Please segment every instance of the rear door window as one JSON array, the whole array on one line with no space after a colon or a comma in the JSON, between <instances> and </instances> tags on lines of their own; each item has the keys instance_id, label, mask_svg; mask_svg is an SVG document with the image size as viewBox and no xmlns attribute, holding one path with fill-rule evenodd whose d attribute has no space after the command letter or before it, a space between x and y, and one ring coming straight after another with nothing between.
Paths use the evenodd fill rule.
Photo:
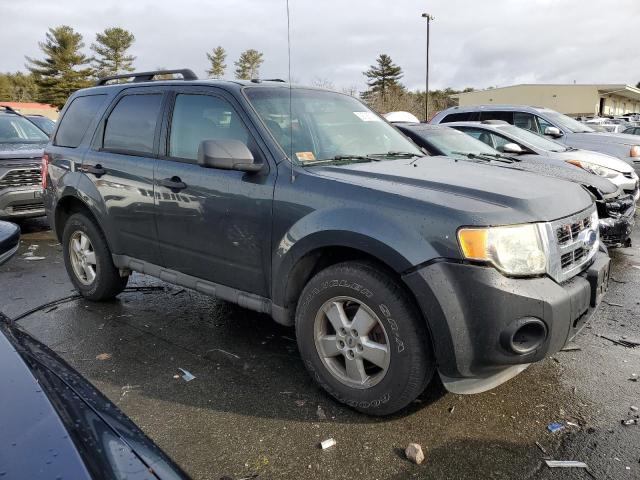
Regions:
<instances>
[{"instance_id":1,"label":"rear door window","mask_svg":"<svg viewBox=\"0 0 640 480\"><path fill-rule=\"evenodd\" d=\"M459 128L459 130L481 141L494 149L495 147L492 134L488 131L482 129L472 128L464 127L466 128Z\"/></svg>"},{"instance_id":2,"label":"rear door window","mask_svg":"<svg viewBox=\"0 0 640 480\"><path fill-rule=\"evenodd\" d=\"M54 141L54 145L64 147L74 148L79 146L91 122L106 99L107 95L102 94L98 95L83 96L75 98L69 106L61 120Z\"/></svg>"},{"instance_id":3,"label":"rear door window","mask_svg":"<svg viewBox=\"0 0 640 480\"><path fill-rule=\"evenodd\" d=\"M480 116L479 112L461 112L457 113L453 113L446 116L442 119L441 123L455 122L462 121L478 121Z\"/></svg>"},{"instance_id":4,"label":"rear door window","mask_svg":"<svg viewBox=\"0 0 640 480\"><path fill-rule=\"evenodd\" d=\"M162 104L163 96L160 92L151 94L132 94L122 97L109 115L106 122L102 147L106 150L119 152L128 154L149 155L153 153L157 127Z\"/></svg>"},{"instance_id":5,"label":"rear door window","mask_svg":"<svg viewBox=\"0 0 640 480\"><path fill-rule=\"evenodd\" d=\"M511 124L513 124L514 120L513 116L513 112L509 111L482 111L480 117L480 121L489 120L501 120Z\"/></svg>"}]
</instances>

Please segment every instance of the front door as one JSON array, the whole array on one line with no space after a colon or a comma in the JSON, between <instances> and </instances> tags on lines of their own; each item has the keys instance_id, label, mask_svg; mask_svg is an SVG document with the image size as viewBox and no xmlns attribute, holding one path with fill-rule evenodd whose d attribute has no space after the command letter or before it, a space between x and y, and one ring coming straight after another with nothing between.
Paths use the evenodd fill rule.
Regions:
<instances>
[{"instance_id":1,"label":"front door","mask_svg":"<svg viewBox=\"0 0 640 480\"><path fill-rule=\"evenodd\" d=\"M159 263L159 252L156 246L156 234L154 218L153 166L156 160L159 140L162 107L165 94L161 89L150 87L138 87L124 90L107 111L100 125L92 148L84 158L82 169L95 186L99 197L93 199L104 212L105 227L109 230L112 251L116 254L123 254L153 263Z\"/></svg>"},{"instance_id":2,"label":"front door","mask_svg":"<svg viewBox=\"0 0 640 480\"><path fill-rule=\"evenodd\" d=\"M155 172L156 222L163 266L192 276L260 295L268 297L268 281L271 263L271 215L276 169L271 167L264 146L233 98L213 88L184 87L175 91L171 101L163 138L164 155L158 160ZM253 154L256 161L265 164L260 172L253 173L200 167L196 162L199 144L206 139L232 139L244 142Z\"/></svg>"}]
</instances>

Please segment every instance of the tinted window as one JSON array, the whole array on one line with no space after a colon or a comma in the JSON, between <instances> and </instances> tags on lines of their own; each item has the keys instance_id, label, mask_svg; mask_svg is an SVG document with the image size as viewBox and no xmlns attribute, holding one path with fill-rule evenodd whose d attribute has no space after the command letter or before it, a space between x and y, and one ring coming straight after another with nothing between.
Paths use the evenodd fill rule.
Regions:
<instances>
[{"instance_id":1,"label":"tinted window","mask_svg":"<svg viewBox=\"0 0 640 480\"><path fill-rule=\"evenodd\" d=\"M463 112L459 113L453 113L446 116L442 119L441 123L455 122L460 121L478 121L479 117L479 112Z\"/></svg>"},{"instance_id":2,"label":"tinted window","mask_svg":"<svg viewBox=\"0 0 640 480\"><path fill-rule=\"evenodd\" d=\"M107 119L104 135L103 148L112 150L135 153L152 154L156 128L162 101L162 94L138 94L122 97Z\"/></svg>"},{"instance_id":3,"label":"tinted window","mask_svg":"<svg viewBox=\"0 0 640 480\"><path fill-rule=\"evenodd\" d=\"M501 120L513 124L513 112L507 111L483 111L481 114L481 121L488 120Z\"/></svg>"},{"instance_id":4,"label":"tinted window","mask_svg":"<svg viewBox=\"0 0 640 480\"><path fill-rule=\"evenodd\" d=\"M84 96L75 98L67 109L65 114L60 121L60 125L57 132L54 144L60 146L73 148L78 146L81 142L91 121L106 99L107 95L94 95L90 96Z\"/></svg>"},{"instance_id":5,"label":"tinted window","mask_svg":"<svg viewBox=\"0 0 640 480\"><path fill-rule=\"evenodd\" d=\"M538 133L535 116L529 113L523 112L513 112L513 125L520 128L532 131Z\"/></svg>"},{"instance_id":6,"label":"tinted window","mask_svg":"<svg viewBox=\"0 0 640 480\"><path fill-rule=\"evenodd\" d=\"M237 114L228 102L220 98L206 95L180 94L176 98L172 118L169 148L169 156L173 157L193 160L197 159L198 147L203 140L232 139L240 141L248 146L249 133Z\"/></svg>"}]
</instances>

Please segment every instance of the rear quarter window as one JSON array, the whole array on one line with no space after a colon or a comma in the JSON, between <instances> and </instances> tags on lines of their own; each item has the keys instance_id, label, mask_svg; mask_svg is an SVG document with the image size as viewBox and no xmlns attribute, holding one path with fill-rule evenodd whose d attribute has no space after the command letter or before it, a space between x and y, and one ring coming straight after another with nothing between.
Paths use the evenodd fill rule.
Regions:
<instances>
[{"instance_id":1,"label":"rear quarter window","mask_svg":"<svg viewBox=\"0 0 640 480\"><path fill-rule=\"evenodd\" d=\"M99 95L93 95L77 97L70 104L61 120L53 143L57 146L74 148L79 146L92 120L96 115L101 106L103 105L107 97L104 93Z\"/></svg>"},{"instance_id":2,"label":"rear quarter window","mask_svg":"<svg viewBox=\"0 0 640 480\"><path fill-rule=\"evenodd\" d=\"M513 112L509 111L483 111L480 119L481 121L488 120L499 120L504 121L510 124L514 124L514 119Z\"/></svg>"},{"instance_id":3,"label":"rear quarter window","mask_svg":"<svg viewBox=\"0 0 640 480\"><path fill-rule=\"evenodd\" d=\"M459 113L453 113L446 116L442 119L441 123L455 122L462 121L479 121L479 112L461 112Z\"/></svg>"}]
</instances>

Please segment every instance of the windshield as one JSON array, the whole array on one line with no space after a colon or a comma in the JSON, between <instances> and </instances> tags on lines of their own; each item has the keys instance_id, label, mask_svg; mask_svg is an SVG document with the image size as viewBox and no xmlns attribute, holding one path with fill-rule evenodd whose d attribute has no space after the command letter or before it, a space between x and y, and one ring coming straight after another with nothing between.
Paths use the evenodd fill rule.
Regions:
<instances>
[{"instance_id":1,"label":"windshield","mask_svg":"<svg viewBox=\"0 0 640 480\"><path fill-rule=\"evenodd\" d=\"M288 156L295 162L302 165L324 160L334 160L347 161L355 156L361 157L357 160L371 161L367 156L374 155L376 159L393 158L400 156L423 156L422 152L409 140L355 98L345 95L326 91L295 88L291 90L279 87L249 87L244 90L248 98L276 140Z\"/></svg>"},{"instance_id":2,"label":"windshield","mask_svg":"<svg viewBox=\"0 0 640 480\"><path fill-rule=\"evenodd\" d=\"M466 154L482 154L497 155L501 153L481 141L457 130L446 127L435 129L422 129L420 128L412 129L413 134L419 136L427 143L447 156L462 158L466 158Z\"/></svg>"},{"instance_id":3,"label":"windshield","mask_svg":"<svg viewBox=\"0 0 640 480\"><path fill-rule=\"evenodd\" d=\"M30 121L31 121L35 124L48 135L51 135L56 125L54 121L48 118L44 117L28 117Z\"/></svg>"},{"instance_id":4,"label":"windshield","mask_svg":"<svg viewBox=\"0 0 640 480\"><path fill-rule=\"evenodd\" d=\"M547 151L558 152L565 152L567 149L564 145L532 132L531 131L510 125L498 126L501 131L531 145L536 148Z\"/></svg>"},{"instance_id":5,"label":"windshield","mask_svg":"<svg viewBox=\"0 0 640 480\"><path fill-rule=\"evenodd\" d=\"M40 143L48 141L48 136L41 130L28 120L16 115L2 115L0 118L0 143Z\"/></svg>"},{"instance_id":6,"label":"windshield","mask_svg":"<svg viewBox=\"0 0 640 480\"><path fill-rule=\"evenodd\" d=\"M596 131L588 126L572 118L558 112L545 110L544 115L550 119L553 123L562 128L570 131L574 133L591 133Z\"/></svg>"}]
</instances>

